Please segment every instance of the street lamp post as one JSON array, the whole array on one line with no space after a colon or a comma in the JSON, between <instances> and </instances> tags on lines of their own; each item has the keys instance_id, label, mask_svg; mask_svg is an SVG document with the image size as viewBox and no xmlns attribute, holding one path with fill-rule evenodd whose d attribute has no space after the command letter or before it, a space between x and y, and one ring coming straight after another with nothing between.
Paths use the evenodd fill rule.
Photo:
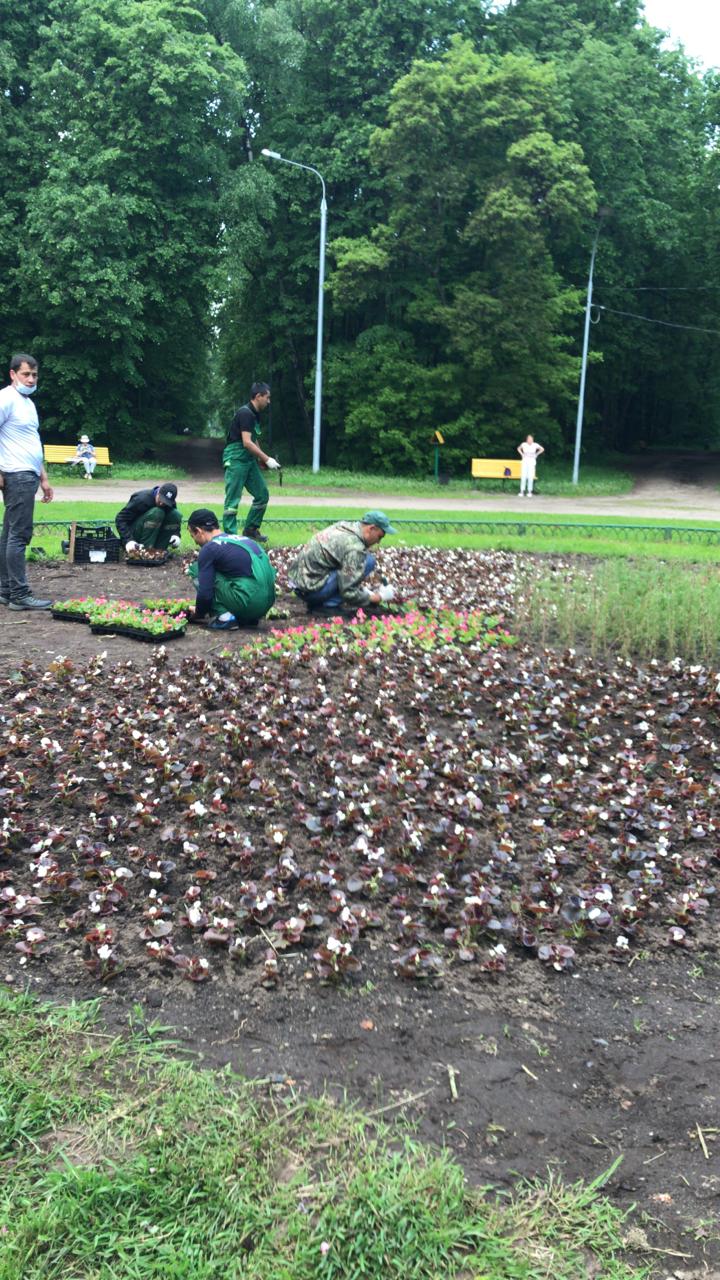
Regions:
<instances>
[{"instance_id":1,"label":"street lamp post","mask_svg":"<svg viewBox=\"0 0 720 1280\"><path fill-rule=\"evenodd\" d=\"M573 484L577 484L579 479L579 463L583 424L585 389L588 354L593 285L594 268L600 233L602 228L602 220L610 215L610 210L602 206L598 211L598 221L592 247L587 290L585 314L584 332L576 428L573 472L572 479Z\"/></svg>"},{"instance_id":2,"label":"street lamp post","mask_svg":"<svg viewBox=\"0 0 720 1280\"><path fill-rule=\"evenodd\" d=\"M320 207L320 236L317 316L316 361L313 433L313 448L312 469L315 474L320 470L321 411L322 403L322 369L325 261L327 215L326 188L324 178L316 168L283 157L280 153L264 148L261 153L265 157L314 173L322 184L322 197Z\"/></svg>"}]
</instances>

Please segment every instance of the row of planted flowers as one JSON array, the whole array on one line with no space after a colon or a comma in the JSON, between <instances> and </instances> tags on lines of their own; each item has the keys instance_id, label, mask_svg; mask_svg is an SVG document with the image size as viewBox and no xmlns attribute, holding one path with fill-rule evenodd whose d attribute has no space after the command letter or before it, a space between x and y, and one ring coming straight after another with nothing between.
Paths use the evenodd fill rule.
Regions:
<instances>
[{"instance_id":1,"label":"row of planted flowers","mask_svg":"<svg viewBox=\"0 0 720 1280\"><path fill-rule=\"evenodd\" d=\"M258 637L252 645L273 657L295 656L301 653L323 654L330 651L357 653L379 650L389 651L398 641L403 640L429 652L447 645L467 645L477 643L488 646L514 643L514 638L506 629L501 618L488 616L480 611L459 611L448 609L422 611L409 605L404 612L368 618L361 609L351 620L335 619L272 631L269 637Z\"/></svg>"},{"instance_id":2,"label":"row of planted flowers","mask_svg":"<svg viewBox=\"0 0 720 1280\"><path fill-rule=\"evenodd\" d=\"M361 611L349 621L340 618L282 629L273 629L269 636L258 637L252 644L269 656L279 658L305 653L320 654L337 650L353 653L381 650L388 651L401 639L429 652L447 645L465 645L477 643L487 646L514 643L499 617L489 617L481 611L431 610L424 612L410 605L404 612L368 617ZM152 640L184 635L193 601L186 599L148 598L139 603L87 597L57 602L53 608L53 617L89 623L94 632L148 636Z\"/></svg>"}]
</instances>

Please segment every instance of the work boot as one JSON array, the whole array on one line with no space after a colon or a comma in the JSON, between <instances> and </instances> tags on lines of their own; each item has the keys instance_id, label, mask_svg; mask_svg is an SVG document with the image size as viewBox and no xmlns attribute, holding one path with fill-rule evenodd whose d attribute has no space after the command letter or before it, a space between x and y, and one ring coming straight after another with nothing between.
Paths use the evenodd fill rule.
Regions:
<instances>
[{"instance_id":1,"label":"work boot","mask_svg":"<svg viewBox=\"0 0 720 1280\"><path fill-rule=\"evenodd\" d=\"M263 544L268 542L268 538L262 534L258 528L248 528L243 531L243 536L251 539L255 541L259 544Z\"/></svg>"},{"instance_id":2,"label":"work boot","mask_svg":"<svg viewBox=\"0 0 720 1280\"><path fill-rule=\"evenodd\" d=\"M38 599L31 594L24 597L20 600L10 600L8 605L9 609L14 611L35 610L46 610L52 608L52 601L48 599Z\"/></svg>"}]
</instances>

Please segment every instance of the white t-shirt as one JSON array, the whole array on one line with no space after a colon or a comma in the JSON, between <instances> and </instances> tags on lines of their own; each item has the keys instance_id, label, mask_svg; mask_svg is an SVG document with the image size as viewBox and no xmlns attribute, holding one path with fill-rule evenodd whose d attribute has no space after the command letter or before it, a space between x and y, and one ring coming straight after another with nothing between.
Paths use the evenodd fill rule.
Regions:
<instances>
[{"instance_id":1,"label":"white t-shirt","mask_svg":"<svg viewBox=\"0 0 720 1280\"><path fill-rule=\"evenodd\" d=\"M0 472L34 471L40 477L43 465L43 451L39 433L39 422L36 408L31 397L22 395L11 385L0 390Z\"/></svg>"},{"instance_id":2,"label":"white t-shirt","mask_svg":"<svg viewBox=\"0 0 720 1280\"><path fill-rule=\"evenodd\" d=\"M530 443L526 441L519 446L522 459L530 459L535 461L542 448L537 442Z\"/></svg>"}]
</instances>

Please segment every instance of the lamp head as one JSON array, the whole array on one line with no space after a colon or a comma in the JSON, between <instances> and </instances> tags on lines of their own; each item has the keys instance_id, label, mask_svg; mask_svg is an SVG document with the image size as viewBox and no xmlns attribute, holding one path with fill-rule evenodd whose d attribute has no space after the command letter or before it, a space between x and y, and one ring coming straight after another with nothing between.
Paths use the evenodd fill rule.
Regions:
<instances>
[{"instance_id":1,"label":"lamp head","mask_svg":"<svg viewBox=\"0 0 720 1280\"><path fill-rule=\"evenodd\" d=\"M271 158L281 160L282 156L278 152L265 148L263 148L261 152L262 155Z\"/></svg>"}]
</instances>

